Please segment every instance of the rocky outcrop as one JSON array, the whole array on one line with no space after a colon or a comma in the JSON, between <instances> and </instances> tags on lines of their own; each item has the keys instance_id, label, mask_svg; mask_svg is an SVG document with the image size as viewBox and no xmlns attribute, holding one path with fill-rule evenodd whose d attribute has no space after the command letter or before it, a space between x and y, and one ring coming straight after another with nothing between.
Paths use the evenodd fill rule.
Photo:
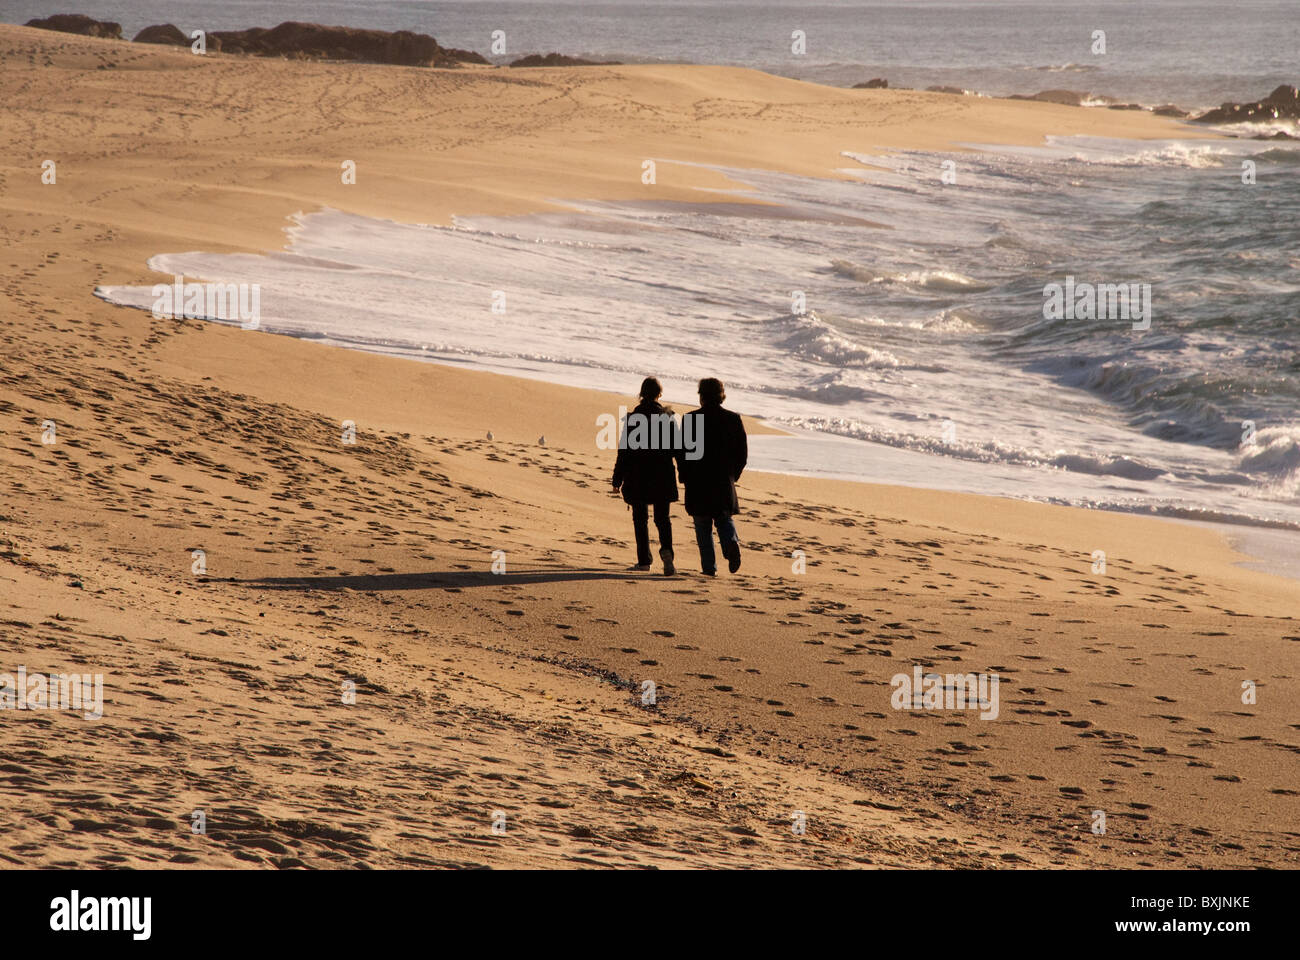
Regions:
<instances>
[{"instance_id":1,"label":"rocky outcrop","mask_svg":"<svg viewBox=\"0 0 1300 960\"><path fill-rule=\"evenodd\" d=\"M273 28L251 28L239 31L218 31L208 34L209 47L216 46L221 52L262 56L301 59L355 60L408 65L427 65L436 57L439 47L431 36L402 31L391 34L382 31L323 26L298 22L285 22Z\"/></svg>"},{"instance_id":2,"label":"rocky outcrop","mask_svg":"<svg viewBox=\"0 0 1300 960\"><path fill-rule=\"evenodd\" d=\"M171 24L164 24L146 27L134 37L132 42L184 46L190 46L190 39L175 26Z\"/></svg>"},{"instance_id":3,"label":"rocky outcrop","mask_svg":"<svg viewBox=\"0 0 1300 960\"><path fill-rule=\"evenodd\" d=\"M432 36L405 31L392 32L286 21L273 28L252 28L240 31L221 31L207 34L208 49L222 52L272 57L353 61L414 66L452 66L464 62L488 63L481 55L466 51L450 50L440 47Z\"/></svg>"},{"instance_id":4,"label":"rocky outcrop","mask_svg":"<svg viewBox=\"0 0 1300 960\"><path fill-rule=\"evenodd\" d=\"M510 62L509 67L549 67L572 66L608 65L620 65L616 62L608 61L593 61L555 53L551 53L544 55L532 54Z\"/></svg>"},{"instance_id":5,"label":"rocky outcrop","mask_svg":"<svg viewBox=\"0 0 1300 960\"><path fill-rule=\"evenodd\" d=\"M488 60L476 52L454 48L440 48L440 57L434 60L433 66L455 66L465 63L485 65L491 65Z\"/></svg>"},{"instance_id":6,"label":"rocky outcrop","mask_svg":"<svg viewBox=\"0 0 1300 960\"><path fill-rule=\"evenodd\" d=\"M1165 104L1154 108L1152 112L1156 115L1181 119L1189 116L1189 112L1180 108L1173 104Z\"/></svg>"},{"instance_id":7,"label":"rocky outcrop","mask_svg":"<svg viewBox=\"0 0 1300 960\"><path fill-rule=\"evenodd\" d=\"M1300 120L1300 90L1290 85L1281 85L1262 100L1251 103L1225 103L1220 107L1193 118L1193 122L1219 124L1250 122L1267 122L1277 120Z\"/></svg>"},{"instance_id":8,"label":"rocky outcrop","mask_svg":"<svg viewBox=\"0 0 1300 960\"><path fill-rule=\"evenodd\" d=\"M121 24L109 21L98 21L84 15L76 14L59 14L43 19L30 19L24 26L94 37L100 37L112 39L121 39Z\"/></svg>"},{"instance_id":9,"label":"rocky outcrop","mask_svg":"<svg viewBox=\"0 0 1300 960\"><path fill-rule=\"evenodd\" d=\"M853 85L852 89L884 89L889 87L887 79L883 78L873 78L871 80Z\"/></svg>"},{"instance_id":10,"label":"rocky outcrop","mask_svg":"<svg viewBox=\"0 0 1300 960\"><path fill-rule=\"evenodd\" d=\"M206 37L207 51L300 59L339 60L415 66L455 67L465 63L489 65L489 61L475 52L441 47L432 36L406 31L393 32L286 21L273 28L251 28L246 30L209 32ZM122 39L119 23L94 20L82 15L56 15L48 18L30 20L26 26L90 36ZM134 42L181 46L188 46L191 40L173 24L159 24L142 29L134 38Z\"/></svg>"}]
</instances>

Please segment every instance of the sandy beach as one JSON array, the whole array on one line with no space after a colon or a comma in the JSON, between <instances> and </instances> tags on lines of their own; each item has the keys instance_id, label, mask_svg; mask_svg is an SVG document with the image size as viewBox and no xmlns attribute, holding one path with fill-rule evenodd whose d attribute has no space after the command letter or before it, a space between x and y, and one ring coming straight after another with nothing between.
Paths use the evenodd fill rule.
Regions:
<instances>
[{"instance_id":1,"label":"sandy beach","mask_svg":"<svg viewBox=\"0 0 1300 960\"><path fill-rule=\"evenodd\" d=\"M1248 569L1219 533L1171 521L968 495L747 472L740 484L743 570L706 581L690 556L674 578L630 574L629 515L608 484L614 454L596 447L595 419L631 398L360 352L113 306L92 296L96 285L159 283L145 261L165 251L279 251L292 214L328 208L411 223L449 224L453 216L561 209L564 199L706 202L743 187L703 164L841 178L844 151L958 150L971 143L1039 145L1049 133L1156 139L1192 136L1185 126L1145 113L908 91L837 89L729 67L655 66L445 70L207 55L0 25L0 193L3 497L0 501L0 671L103 673L103 718L56 710L0 712L0 861L10 866L417 867L1300 867L1297 583ZM940 673L997 672L1001 715L892 708L890 679L917 666ZM657 184L641 183L642 159L658 160ZM356 161L357 184L340 183L342 161ZM57 162L57 183L41 184L44 160ZM356 444L341 442L343 420L356 423ZM676 507L683 557L690 528Z\"/></svg>"}]
</instances>

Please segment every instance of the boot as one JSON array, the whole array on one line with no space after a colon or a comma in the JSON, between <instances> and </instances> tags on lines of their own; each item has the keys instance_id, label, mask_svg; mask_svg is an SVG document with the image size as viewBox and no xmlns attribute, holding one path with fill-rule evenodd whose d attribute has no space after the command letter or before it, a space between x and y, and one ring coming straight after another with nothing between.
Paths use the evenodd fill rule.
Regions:
<instances>
[{"instance_id":1,"label":"boot","mask_svg":"<svg viewBox=\"0 0 1300 960\"><path fill-rule=\"evenodd\" d=\"M672 549L666 547L660 549L660 556L663 563L665 576L672 576L676 574L674 563L674 554Z\"/></svg>"}]
</instances>

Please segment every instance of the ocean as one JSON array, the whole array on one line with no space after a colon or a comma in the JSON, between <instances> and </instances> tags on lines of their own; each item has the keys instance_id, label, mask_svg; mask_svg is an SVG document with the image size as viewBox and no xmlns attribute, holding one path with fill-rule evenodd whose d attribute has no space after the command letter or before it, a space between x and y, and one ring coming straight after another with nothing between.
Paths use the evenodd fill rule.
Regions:
<instances>
[{"instance_id":1,"label":"ocean","mask_svg":"<svg viewBox=\"0 0 1300 960\"><path fill-rule=\"evenodd\" d=\"M631 394L644 374L659 374L670 398L688 399L696 377L715 374L727 383L731 405L791 430L789 438L754 438L754 467L991 494L1264 528L1300 529L1300 143L1261 140L1136 142L1062 137L1040 148L996 148L955 156L907 151L888 158L843 155L850 181L817 180L754 170L724 171L777 207L763 212L726 202L695 204L595 203L567 197L568 212L507 217L461 216L448 228L390 223L325 209L296 218L287 251L269 256L160 252L149 264L161 273L261 286L261 329L354 347ZM224 29L296 19L431 32L445 45L485 50L492 29L505 29L512 54L557 51L604 58L734 63L835 84L886 75L894 85L947 84L999 95L1062 87L1142 102L1199 106L1257 98L1296 76L1294 6L1280 3L927 3L776 6L743 4L328 3L156 4L82 3L85 12L122 21L128 32L156 21ZM1047 290L1121 284L1134 293L1134 316L1046 315ZM98 295L144 309L154 302L149 288L103 287ZM791 29L806 30L809 54L802 61L787 55ZM1092 30L1107 30L1108 56L1089 55ZM1254 183L1243 182L1243 162L1253 164Z\"/></svg>"}]
</instances>

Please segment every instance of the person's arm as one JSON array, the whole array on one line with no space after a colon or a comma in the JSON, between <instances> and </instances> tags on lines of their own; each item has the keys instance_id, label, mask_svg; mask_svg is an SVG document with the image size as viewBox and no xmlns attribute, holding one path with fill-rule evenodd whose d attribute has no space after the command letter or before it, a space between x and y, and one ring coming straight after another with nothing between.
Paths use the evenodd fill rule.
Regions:
<instances>
[{"instance_id":1,"label":"person's arm","mask_svg":"<svg viewBox=\"0 0 1300 960\"><path fill-rule=\"evenodd\" d=\"M680 425L674 417L674 435L673 458L676 463L679 477L685 482L687 460L684 437L687 428L686 419L691 414L683 414ZM693 430L698 424L692 423L689 428Z\"/></svg>"},{"instance_id":2,"label":"person's arm","mask_svg":"<svg viewBox=\"0 0 1300 960\"><path fill-rule=\"evenodd\" d=\"M676 476L681 477L681 468L685 458L684 437L683 430L678 418L674 415L671 419L671 445L672 461L676 467Z\"/></svg>"},{"instance_id":3,"label":"person's arm","mask_svg":"<svg viewBox=\"0 0 1300 960\"><path fill-rule=\"evenodd\" d=\"M735 470L732 481L738 481L747 464L747 435L741 417L737 415L735 423L735 441L734 458Z\"/></svg>"},{"instance_id":4,"label":"person's arm","mask_svg":"<svg viewBox=\"0 0 1300 960\"><path fill-rule=\"evenodd\" d=\"M619 445L613 474L611 482L614 492L619 490L626 476L628 468L626 438L626 429L625 424L620 434Z\"/></svg>"}]
</instances>

